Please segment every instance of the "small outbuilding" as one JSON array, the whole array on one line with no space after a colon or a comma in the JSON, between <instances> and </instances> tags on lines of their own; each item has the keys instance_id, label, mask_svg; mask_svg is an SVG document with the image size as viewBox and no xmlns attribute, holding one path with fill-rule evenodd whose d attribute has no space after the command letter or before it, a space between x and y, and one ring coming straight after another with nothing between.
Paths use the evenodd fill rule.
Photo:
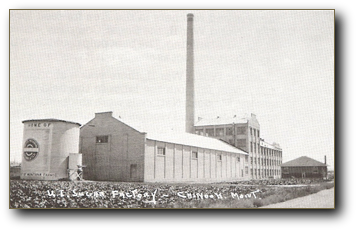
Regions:
<instances>
[{"instance_id":1,"label":"small outbuilding","mask_svg":"<svg viewBox=\"0 0 356 230\"><path fill-rule=\"evenodd\" d=\"M298 178L326 178L327 176L327 167L326 162L324 163L315 160L306 156L303 156L296 159L282 164L281 166L282 174L282 178L289 178L293 177Z\"/></svg>"}]
</instances>

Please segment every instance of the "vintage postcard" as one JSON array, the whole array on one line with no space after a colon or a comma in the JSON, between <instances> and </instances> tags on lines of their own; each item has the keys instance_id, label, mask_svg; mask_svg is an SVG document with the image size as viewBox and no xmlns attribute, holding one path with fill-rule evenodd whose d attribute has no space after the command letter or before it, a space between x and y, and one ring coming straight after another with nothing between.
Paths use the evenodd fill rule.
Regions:
<instances>
[{"instance_id":1,"label":"vintage postcard","mask_svg":"<svg viewBox=\"0 0 356 230\"><path fill-rule=\"evenodd\" d=\"M334 181L335 67L335 10L313 10L50 10L10 10L10 185L9 209L16 209L274 209L335 209Z\"/></svg>"}]
</instances>

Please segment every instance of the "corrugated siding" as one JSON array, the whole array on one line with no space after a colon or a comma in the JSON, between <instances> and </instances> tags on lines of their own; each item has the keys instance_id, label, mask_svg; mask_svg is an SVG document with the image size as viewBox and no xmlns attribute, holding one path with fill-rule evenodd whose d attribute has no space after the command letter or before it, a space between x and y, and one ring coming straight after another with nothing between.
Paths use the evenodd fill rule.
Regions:
<instances>
[{"instance_id":1,"label":"corrugated siding","mask_svg":"<svg viewBox=\"0 0 356 230\"><path fill-rule=\"evenodd\" d=\"M207 149L193 147L150 140L146 140L145 165L145 181L150 182L205 182L228 181L247 179L246 177L242 178L239 172L240 168L239 164L236 160L236 155L238 154L215 151ZM165 156L157 155L157 149L165 147ZM197 151L198 155L198 159L194 159L192 153ZM221 162L218 157L220 155L221 155ZM240 156L241 160L244 156Z\"/></svg>"}]
</instances>

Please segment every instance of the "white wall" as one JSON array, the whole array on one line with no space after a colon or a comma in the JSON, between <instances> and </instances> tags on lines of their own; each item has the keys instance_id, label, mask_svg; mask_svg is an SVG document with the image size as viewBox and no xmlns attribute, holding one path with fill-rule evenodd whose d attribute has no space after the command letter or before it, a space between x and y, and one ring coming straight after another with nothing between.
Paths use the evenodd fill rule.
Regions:
<instances>
[{"instance_id":1,"label":"white wall","mask_svg":"<svg viewBox=\"0 0 356 230\"><path fill-rule=\"evenodd\" d=\"M203 182L226 181L231 181L242 180L247 178L244 172L244 177L241 177L241 169L243 169L244 159L244 155L239 156L241 161L237 163L237 158L238 154L218 151L194 147L177 144L168 143L146 139L145 156L145 172L144 181L151 182ZM157 154L157 147L162 147L166 149L164 156ZM192 159L192 152L198 152L198 159ZM217 160L220 153L222 156L222 161Z\"/></svg>"},{"instance_id":2,"label":"white wall","mask_svg":"<svg viewBox=\"0 0 356 230\"><path fill-rule=\"evenodd\" d=\"M28 179L55 180L68 177L68 157L70 153L78 153L79 149L79 125L67 122L53 121L42 121L29 121L24 123L23 151L25 146L25 144L28 139L34 139L38 144L38 155L32 161L25 160L24 155L23 155L21 171L21 179Z\"/></svg>"}]
</instances>

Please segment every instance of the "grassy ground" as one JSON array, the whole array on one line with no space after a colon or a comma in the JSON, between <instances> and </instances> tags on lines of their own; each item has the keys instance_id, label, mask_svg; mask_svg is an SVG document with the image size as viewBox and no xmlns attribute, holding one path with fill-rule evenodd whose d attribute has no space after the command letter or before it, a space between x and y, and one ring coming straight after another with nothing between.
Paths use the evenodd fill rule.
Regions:
<instances>
[{"instance_id":1,"label":"grassy ground","mask_svg":"<svg viewBox=\"0 0 356 230\"><path fill-rule=\"evenodd\" d=\"M297 182L285 181L257 181L229 183L209 184L177 183L172 184L162 183L130 183L108 182L85 181L81 182L63 181L36 181L10 180L10 208L256 208L270 204L277 203L318 192L324 189L332 188L335 184L322 181L298 181L305 186L297 187ZM292 185L296 187L287 187Z\"/></svg>"}]
</instances>

